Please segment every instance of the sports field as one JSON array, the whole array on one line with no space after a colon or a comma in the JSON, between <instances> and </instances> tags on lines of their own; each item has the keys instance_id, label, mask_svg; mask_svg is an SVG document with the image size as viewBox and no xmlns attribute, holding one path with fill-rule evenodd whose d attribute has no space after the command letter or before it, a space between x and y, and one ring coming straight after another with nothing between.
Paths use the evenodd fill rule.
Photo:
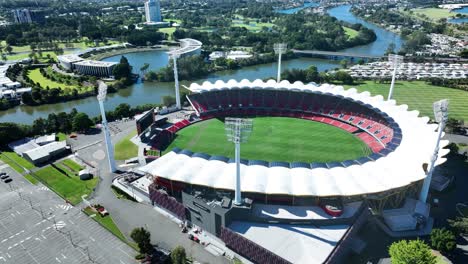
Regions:
<instances>
[{"instance_id":1,"label":"sports field","mask_svg":"<svg viewBox=\"0 0 468 264\"><path fill-rule=\"evenodd\" d=\"M343 161L369 155L372 151L360 139L345 131L332 126L307 120L279 117L258 117L253 119L253 131L247 143L241 144L241 158L255 160L296 162L324 162ZM200 152L212 155L220 155L234 158L234 144L227 141L224 129L224 123L217 119L212 119L200 122L183 129L177 133L177 137L166 150L166 153L176 147L183 149L188 149L194 152Z\"/></svg>"}]
</instances>

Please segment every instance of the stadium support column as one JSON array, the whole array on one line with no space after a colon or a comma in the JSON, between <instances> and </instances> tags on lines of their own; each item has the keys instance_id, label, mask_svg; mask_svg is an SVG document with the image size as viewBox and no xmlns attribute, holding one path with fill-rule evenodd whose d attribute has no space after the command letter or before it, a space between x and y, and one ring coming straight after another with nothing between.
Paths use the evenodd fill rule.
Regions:
<instances>
[{"instance_id":1,"label":"stadium support column","mask_svg":"<svg viewBox=\"0 0 468 264\"><path fill-rule=\"evenodd\" d=\"M106 118L104 106L104 102L106 98L107 90L107 86L104 82L100 81L99 82L99 86L97 98L99 103L101 113L102 121L102 125L104 132L106 147L107 151L107 155L109 166L109 168L111 172L115 172L116 170L116 163L115 165L113 146L111 140L110 131L109 133L108 124Z\"/></svg>"},{"instance_id":2,"label":"stadium support column","mask_svg":"<svg viewBox=\"0 0 468 264\"><path fill-rule=\"evenodd\" d=\"M388 59L394 68L393 71L391 84L387 100L391 100L392 99L394 87L398 65L400 63L403 61L403 57L395 54L389 54Z\"/></svg>"},{"instance_id":3,"label":"stadium support column","mask_svg":"<svg viewBox=\"0 0 468 264\"><path fill-rule=\"evenodd\" d=\"M278 84L281 80L281 63L282 55L287 49L287 44L285 43L275 43L274 46L274 50L277 55L278 53L278 61L277 78L277 82Z\"/></svg>"},{"instance_id":4,"label":"stadium support column","mask_svg":"<svg viewBox=\"0 0 468 264\"><path fill-rule=\"evenodd\" d=\"M446 123L448 119L448 107L449 101L446 99L434 103L433 107L434 109L434 113L436 121L439 122L438 133L436 144L428 172L423 184L420 194L419 198L421 202L426 203L429 190L432 179L432 176L438 156L439 149L443 131L445 127Z\"/></svg>"},{"instance_id":5,"label":"stadium support column","mask_svg":"<svg viewBox=\"0 0 468 264\"><path fill-rule=\"evenodd\" d=\"M175 83L175 89L176 105L177 109L181 109L180 95L179 86L178 74L177 63L177 59L179 56L178 54L174 52L171 56L173 60L174 79Z\"/></svg>"},{"instance_id":6,"label":"stadium support column","mask_svg":"<svg viewBox=\"0 0 468 264\"><path fill-rule=\"evenodd\" d=\"M253 128L252 121L251 119L231 118L225 118L225 130L227 137L228 141L235 143L235 167L236 171L235 186L235 192L234 205L242 205L241 188L240 163L240 144L247 142L249 136Z\"/></svg>"},{"instance_id":7,"label":"stadium support column","mask_svg":"<svg viewBox=\"0 0 468 264\"><path fill-rule=\"evenodd\" d=\"M241 185L240 180L241 182L240 175L240 142L236 142L235 145L235 154L236 170L235 189L235 197L234 202L237 206L238 205L242 204L241 191Z\"/></svg>"}]
</instances>

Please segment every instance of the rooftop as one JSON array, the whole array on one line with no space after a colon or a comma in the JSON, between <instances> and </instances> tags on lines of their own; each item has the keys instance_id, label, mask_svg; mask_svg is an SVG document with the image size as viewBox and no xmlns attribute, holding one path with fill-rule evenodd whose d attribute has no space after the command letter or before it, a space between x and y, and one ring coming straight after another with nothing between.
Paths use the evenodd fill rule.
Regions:
<instances>
[{"instance_id":1,"label":"rooftop","mask_svg":"<svg viewBox=\"0 0 468 264\"><path fill-rule=\"evenodd\" d=\"M63 55L57 56L57 59L60 61L67 63L71 63L76 62L83 61L84 59L75 54L66 54L68 55Z\"/></svg>"},{"instance_id":2,"label":"rooftop","mask_svg":"<svg viewBox=\"0 0 468 264\"><path fill-rule=\"evenodd\" d=\"M75 65L84 66L89 66L106 67L110 67L115 65L119 63L115 62L108 62L104 61L86 60L81 60L83 61L76 62Z\"/></svg>"}]
</instances>

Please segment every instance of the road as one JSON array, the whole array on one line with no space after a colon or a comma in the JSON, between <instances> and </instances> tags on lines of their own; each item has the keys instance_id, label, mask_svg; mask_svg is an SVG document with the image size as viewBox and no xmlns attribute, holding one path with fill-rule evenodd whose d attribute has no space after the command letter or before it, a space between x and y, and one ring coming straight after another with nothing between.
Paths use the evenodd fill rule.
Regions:
<instances>
[{"instance_id":1,"label":"road","mask_svg":"<svg viewBox=\"0 0 468 264\"><path fill-rule=\"evenodd\" d=\"M186 234L181 233L179 226L155 210L152 206L133 202L126 200L116 198L110 187L112 183L112 176L108 171L108 164L106 160L105 147L101 142L78 151L79 156L84 159L93 164L99 165L101 180L91 200L92 203L98 203L105 206L120 229L127 237L133 228L138 227L145 227L151 232L152 238L152 243L169 250L179 245L183 246L186 250L187 254L196 260L203 263L230 263L225 257L216 257L207 252L202 246L189 240ZM133 121L128 122L114 123L111 125L119 127L113 130L117 133L112 133L112 140L114 144L136 129ZM79 147L80 138L84 136L80 134L75 142L75 147ZM94 141L97 135L93 135L91 140L83 140L83 144ZM100 138L104 137L101 133Z\"/></svg>"}]
</instances>

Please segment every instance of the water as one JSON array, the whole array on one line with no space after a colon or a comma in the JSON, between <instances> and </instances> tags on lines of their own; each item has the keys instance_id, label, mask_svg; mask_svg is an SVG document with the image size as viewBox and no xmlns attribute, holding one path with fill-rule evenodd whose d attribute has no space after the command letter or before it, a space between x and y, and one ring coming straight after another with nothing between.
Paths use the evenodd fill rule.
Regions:
<instances>
[{"instance_id":1,"label":"water","mask_svg":"<svg viewBox=\"0 0 468 264\"><path fill-rule=\"evenodd\" d=\"M468 17L464 17L466 18L459 18L449 19L448 22L453 23L461 24L462 23L468 23ZM468 14L468 7L462 7L464 8L453 10L452 12L464 14Z\"/></svg>"},{"instance_id":2,"label":"water","mask_svg":"<svg viewBox=\"0 0 468 264\"><path fill-rule=\"evenodd\" d=\"M367 22L364 20L357 17L350 12L351 5L343 5L328 10L327 13L331 16L335 17L339 20L355 24L359 23L368 28L372 29L376 33L377 39L373 42L369 44L346 49L342 50L344 52L352 53L364 55L383 56L389 45L389 44L393 42L397 51L402 47L403 41L399 35L392 32L384 29L372 23Z\"/></svg>"},{"instance_id":3,"label":"water","mask_svg":"<svg viewBox=\"0 0 468 264\"><path fill-rule=\"evenodd\" d=\"M91 116L96 116L100 113L96 98L90 97L88 98L61 103L37 106L33 107L29 106L20 106L4 111L0 111L0 122L12 122L30 124L37 118L41 117L46 118L51 113L55 113L63 111L67 112L74 108ZM105 105L108 110L114 109L119 103L127 103L133 106L146 103L161 103L163 95L174 95L174 83L169 83L139 82L131 87L119 91L113 94L109 94ZM399 49L403 41L399 36L391 32L384 30L373 24L364 21L356 17L349 12L350 5L330 9L329 14L345 21L356 23L360 23L374 30L377 35L377 41L367 45L347 49L344 51L355 53L377 55L383 55L390 42L394 42ZM257 79L262 79L276 76L276 71L277 63L270 63L261 65L246 67L239 70L218 72L211 74L205 78L193 81L199 83L207 80L213 82L219 79L226 81L233 79L239 80L246 79L252 80ZM168 61L167 54L163 51L149 51L147 52L133 53L125 54L130 63L133 67L133 72L138 73L140 68L146 63L150 64L149 70L157 70L167 65ZM282 62L282 70L287 69L298 68L305 69L314 64L321 71L340 67L338 61L313 58L300 58ZM122 55L118 55L104 59L106 61L119 61ZM190 85L191 82L181 82L182 85Z\"/></svg>"},{"instance_id":4,"label":"water","mask_svg":"<svg viewBox=\"0 0 468 264\"><path fill-rule=\"evenodd\" d=\"M91 116L95 116L99 115L99 107L95 97L87 98L61 103L37 106L33 107L29 106L20 106L4 111L0 111L0 122L10 122L30 124L35 119L41 117L46 118L51 113L55 113L63 111L67 112L74 108ZM105 105L106 109L111 110L121 103L127 103L133 106L148 103L161 103L163 96L170 95L174 96L174 83L142 82L141 81L128 88L120 90L117 93L109 94ZM276 76L276 71L277 63L272 63L242 68L241 70L217 72L212 74L203 79L192 81L193 82L201 83L207 80L213 82L219 79L226 81L233 79L239 80L246 79L250 80L267 78ZM135 73L138 73L141 66L146 62L150 64L150 70L157 70L167 65L168 61L167 54L163 51L151 51L147 52L123 54L127 58L132 66ZM300 58L288 61L283 61L282 66L283 69L299 68L307 68L311 65L315 65L321 71L340 67L339 62L312 58ZM106 58L105 61L119 61L122 55L118 55L112 57ZM189 86L191 82L183 81L181 85Z\"/></svg>"},{"instance_id":5,"label":"water","mask_svg":"<svg viewBox=\"0 0 468 264\"><path fill-rule=\"evenodd\" d=\"M314 7L319 6L319 4L314 2L307 2L309 3L304 3L304 5L300 7L288 9L279 10L275 11L278 13L285 14L293 14L298 12L303 9L310 7Z\"/></svg>"}]
</instances>

